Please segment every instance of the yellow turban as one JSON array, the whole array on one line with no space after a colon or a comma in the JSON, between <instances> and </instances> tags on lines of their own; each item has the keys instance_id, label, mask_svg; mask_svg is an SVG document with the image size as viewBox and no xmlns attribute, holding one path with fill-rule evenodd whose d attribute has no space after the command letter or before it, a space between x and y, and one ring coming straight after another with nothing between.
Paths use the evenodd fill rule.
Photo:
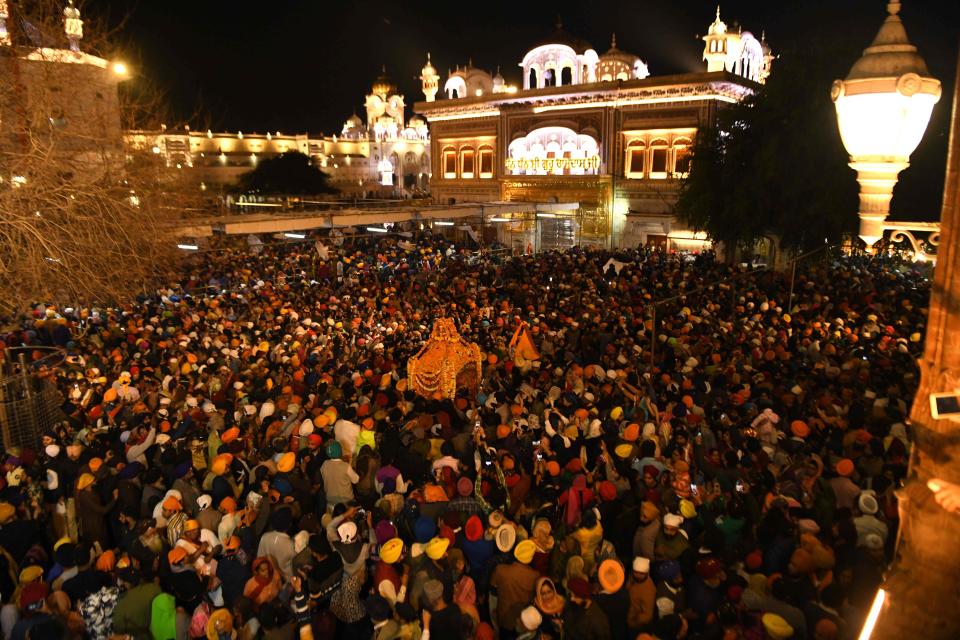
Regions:
<instances>
[{"instance_id":1,"label":"yellow turban","mask_svg":"<svg viewBox=\"0 0 960 640\"><path fill-rule=\"evenodd\" d=\"M380 552L380 558L385 562L389 564L394 564L400 559L404 545L403 541L399 538L393 538L382 545Z\"/></svg>"},{"instance_id":2,"label":"yellow turban","mask_svg":"<svg viewBox=\"0 0 960 640\"><path fill-rule=\"evenodd\" d=\"M450 543L449 539L442 537L434 537L425 545L425 552L430 559L437 560L443 557Z\"/></svg>"},{"instance_id":3,"label":"yellow turban","mask_svg":"<svg viewBox=\"0 0 960 640\"><path fill-rule=\"evenodd\" d=\"M524 564L529 564L532 560L537 549L536 544L534 541L528 539L521 542L514 548L514 555L517 560Z\"/></svg>"}]
</instances>

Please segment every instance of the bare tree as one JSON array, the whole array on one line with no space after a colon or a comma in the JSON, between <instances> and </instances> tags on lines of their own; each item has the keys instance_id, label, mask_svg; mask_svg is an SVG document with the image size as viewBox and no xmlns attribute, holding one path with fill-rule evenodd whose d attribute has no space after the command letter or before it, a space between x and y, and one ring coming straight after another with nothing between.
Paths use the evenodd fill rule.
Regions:
<instances>
[{"instance_id":1,"label":"bare tree","mask_svg":"<svg viewBox=\"0 0 960 640\"><path fill-rule=\"evenodd\" d=\"M80 20L80 9L61 0L39 0L10 3L0 0L0 17L7 8L8 42L0 44L0 312L12 313L38 303L100 305L126 299L145 290L171 270L177 260L174 231L190 196L181 172L168 168L156 153L127 153L122 142L125 125L159 120L159 102L148 92L119 90L130 71L110 54L108 30Z\"/></svg>"}]
</instances>

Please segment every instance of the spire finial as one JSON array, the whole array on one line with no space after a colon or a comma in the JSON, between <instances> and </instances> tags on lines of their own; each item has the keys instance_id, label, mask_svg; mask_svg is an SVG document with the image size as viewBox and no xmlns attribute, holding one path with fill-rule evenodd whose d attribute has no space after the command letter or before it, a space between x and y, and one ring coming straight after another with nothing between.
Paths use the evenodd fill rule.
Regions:
<instances>
[{"instance_id":1,"label":"spire finial","mask_svg":"<svg viewBox=\"0 0 960 640\"><path fill-rule=\"evenodd\" d=\"M719 21L720 19L720 6L721 5L717 4L716 9L716 20Z\"/></svg>"},{"instance_id":2,"label":"spire finial","mask_svg":"<svg viewBox=\"0 0 960 640\"><path fill-rule=\"evenodd\" d=\"M558 12L556 19L556 21L555 25L557 30L562 30L563 26L561 15Z\"/></svg>"},{"instance_id":3,"label":"spire finial","mask_svg":"<svg viewBox=\"0 0 960 640\"><path fill-rule=\"evenodd\" d=\"M427 62L430 63L431 61L431 54L428 50L427 55Z\"/></svg>"},{"instance_id":4,"label":"spire finial","mask_svg":"<svg viewBox=\"0 0 960 640\"><path fill-rule=\"evenodd\" d=\"M385 74L386 74L386 67L384 62L382 65L382 73Z\"/></svg>"},{"instance_id":5,"label":"spire finial","mask_svg":"<svg viewBox=\"0 0 960 640\"><path fill-rule=\"evenodd\" d=\"M615 32L612 33L611 42L611 49L616 49L616 36Z\"/></svg>"},{"instance_id":6,"label":"spire finial","mask_svg":"<svg viewBox=\"0 0 960 640\"><path fill-rule=\"evenodd\" d=\"M901 8L901 2L898 0L891 0L887 6L888 13L892 16L897 15Z\"/></svg>"}]
</instances>

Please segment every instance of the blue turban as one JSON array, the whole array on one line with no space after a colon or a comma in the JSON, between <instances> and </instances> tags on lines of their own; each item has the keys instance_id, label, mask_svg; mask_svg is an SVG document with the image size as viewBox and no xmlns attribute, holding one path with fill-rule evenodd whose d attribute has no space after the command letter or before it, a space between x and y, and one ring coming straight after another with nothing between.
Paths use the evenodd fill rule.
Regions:
<instances>
[{"instance_id":1,"label":"blue turban","mask_svg":"<svg viewBox=\"0 0 960 640\"><path fill-rule=\"evenodd\" d=\"M432 519L426 516L420 516L416 521L414 525L414 535L417 541L423 544L427 543L430 540L436 535L436 524Z\"/></svg>"}]
</instances>

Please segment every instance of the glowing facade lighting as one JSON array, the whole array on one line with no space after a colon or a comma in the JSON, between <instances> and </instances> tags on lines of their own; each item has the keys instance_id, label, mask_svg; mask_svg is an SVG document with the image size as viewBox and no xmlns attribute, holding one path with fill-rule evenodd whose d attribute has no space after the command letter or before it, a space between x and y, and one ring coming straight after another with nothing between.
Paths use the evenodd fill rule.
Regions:
<instances>
[{"instance_id":1,"label":"glowing facade lighting","mask_svg":"<svg viewBox=\"0 0 960 640\"><path fill-rule=\"evenodd\" d=\"M532 108L533 113L538 113L608 107L616 107L640 105L691 102L707 100L729 103L738 103L737 98L717 93L703 93L684 96L669 96L645 98L628 98L616 100L601 100L569 104L546 105Z\"/></svg>"},{"instance_id":2,"label":"glowing facade lighting","mask_svg":"<svg viewBox=\"0 0 960 640\"><path fill-rule=\"evenodd\" d=\"M432 116L427 116L430 122L439 121L457 120L490 117L496 117L500 115L499 109L495 109L493 110L471 112L459 114L455 114Z\"/></svg>"},{"instance_id":3,"label":"glowing facade lighting","mask_svg":"<svg viewBox=\"0 0 960 640\"><path fill-rule=\"evenodd\" d=\"M182 243L178 243L177 248L182 250L189 251L198 251L198 246L194 244Z\"/></svg>"},{"instance_id":4,"label":"glowing facade lighting","mask_svg":"<svg viewBox=\"0 0 960 640\"><path fill-rule=\"evenodd\" d=\"M366 231L370 232L381 233L387 233L388 231L387 229L379 227L366 227Z\"/></svg>"},{"instance_id":5,"label":"glowing facade lighting","mask_svg":"<svg viewBox=\"0 0 960 640\"><path fill-rule=\"evenodd\" d=\"M287 232L288 233L284 233L284 237L294 239L304 239L306 238L306 234L301 233L297 233Z\"/></svg>"},{"instance_id":6,"label":"glowing facade lighting","mask_svg":"<svg viewBox=\"0 0 960 640\"><path fill-rule=\"evenodd\" d=\"M454 226L455 223L451 221L436 220L432 223L437 226Z\"/></svg>"},{"instance_id":7,"label":"glowing facade lighting","mask_svg":"<svg viewBox=\"0 0 960 640\"><path fill-rule=\"evenodd\" d=\"M691 240L704 241L708 240L708 233L701 231L694 232L692 231L672 231L666 235L670 239Z\"/></svg>"},{"instance_id":8,"label":"glowing facade lighting","mask_svg":"<svg viewBox=\"0 0 960 640\"><path fill-rule=\"evenodd\" d=\"M129 68L124 62L120 61L114 61L111 67L112 71L118 76L123 77L127 77L129 74Z\"/></svg>"},{"instance_id":9,"label":"glowing facade lighting","mask_svg":"<svg viewBox=\"0 0 960 640\"><path fill-rule=\"evenodd\" d=\"M508 222L512 221L508 218L502 217L496 217L496 216L488 219L489 222L493 222L497 223L502 222Z\"/></svg>"}]
</instances>

